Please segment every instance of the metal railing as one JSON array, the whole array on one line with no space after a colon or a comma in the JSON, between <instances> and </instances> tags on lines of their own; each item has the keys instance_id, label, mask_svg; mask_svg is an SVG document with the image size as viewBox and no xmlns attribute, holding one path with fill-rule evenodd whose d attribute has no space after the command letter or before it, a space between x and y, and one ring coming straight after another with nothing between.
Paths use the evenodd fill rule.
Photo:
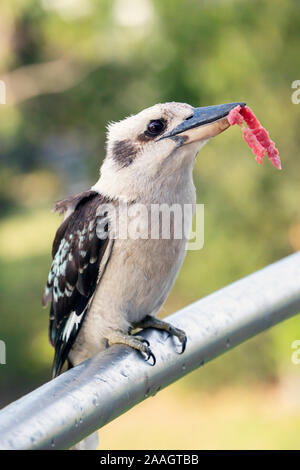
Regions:
<instances>
[{"instance_id":1,"label":"metal railing","mask_svg":"<svg viewBox=\"0 0 300 470\"><path fill-rule=\"evenodd\" d=\"M185 330L188 339L186 352L182 355L177 354L177 342L165 333L154 330L148 330L142 333L150 342L157 361L154 367L143 360L139 354L125 346L113 346L102 353L72 369L4 408L0 413L0 449L63 449L68 448L88 435L114 419L148 397L210 360L251 337L293 315L300 311L300 253L296 253L224 288L204 298L168 317L169 322Z\"/></svg>"}]
</instances>

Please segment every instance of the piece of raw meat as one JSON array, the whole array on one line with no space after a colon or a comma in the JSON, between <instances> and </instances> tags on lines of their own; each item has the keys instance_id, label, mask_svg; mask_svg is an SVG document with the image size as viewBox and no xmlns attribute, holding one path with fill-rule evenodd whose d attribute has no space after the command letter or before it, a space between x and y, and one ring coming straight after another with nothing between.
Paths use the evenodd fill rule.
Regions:
<instances>
[{"instance_id":1,"label":"piece of raw meat","mask_svg":"<svg viewBox=\"0 0 300 470\"><path fill-rule=\"evenodd\" d=\"M242 106L238 105L230 111L227 117L229 124L232 125L238 124L242 129L243 138L251 149L256 157L256 161L261 164L264 156L265 150L271 162L277 169L281 169L281 164L279 154L274 142L270 138L269 134L262 126L250 108L246 106ZM248 126L248 128L244 126L244 121Z\"/></svg>"}]
</instances>

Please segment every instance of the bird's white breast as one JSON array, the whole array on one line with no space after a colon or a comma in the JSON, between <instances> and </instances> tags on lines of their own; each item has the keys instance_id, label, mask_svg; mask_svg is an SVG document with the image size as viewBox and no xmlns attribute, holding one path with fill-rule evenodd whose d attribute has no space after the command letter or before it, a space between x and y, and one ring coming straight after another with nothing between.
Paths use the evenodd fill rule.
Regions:
<instances>
[{"instance_id":1,"label":"bird's white breast","mask_svg":"<svg viewBox=\"0 0 300 470\"><path fill-rule=\"evenodd\" d=\"M91 356L106 346L106 339L109 335L109 330L119 330L127 332L132 323L142 320L146 315L156 314L163 304L176 278L185 256L187 240L184 236L177 240L172 235L170 239L153 239L149 237L145 239L115 239L112 253L104 274L96 290L95 295L70 357L78 362ZM172 186L168 184L168 191L162 186L161 191L151 196L151 201L147 201L146 206L149 214L152 205L162 201L168 205L177 204L181 206L184 214L184 204L195 205L195 188L190 174ZM187 211L185 225L191 227L192 221L192 212ZM123 225L123 219L126 215L121 210L119 216L119 223ZM140 224L144 224L144 215L141 215ZM139 222L139 215L137 215L135 222Z\"/></svg>"}]
</instances>

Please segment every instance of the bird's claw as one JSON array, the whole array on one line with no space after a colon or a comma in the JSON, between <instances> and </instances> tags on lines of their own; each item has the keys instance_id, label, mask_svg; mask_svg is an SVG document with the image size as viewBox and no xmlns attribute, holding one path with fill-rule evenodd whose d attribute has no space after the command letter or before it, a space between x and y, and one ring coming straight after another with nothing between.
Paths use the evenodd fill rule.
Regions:
<instances>
[{"instance_id":1,"label":"bird's claw","mask_svg":"<svg viewBox=\"0 0 300 470\"><path fill-rule=\"evenodd\" d=\"M156 359L150 348L150 342L142 336L125 334L120 331L114 331L108 340L108 343L110 346L114 344L123 344L128 346L136 350L144 357L147 362L152 358L152 366L156 365Z\"/></svg>"},{"instance_id":2,"label":"bird's claw","mask_svg":"<svg viewBox=\"0 0 300 470\"><path fill-rule=\"evenodd\" d=\"M152 361L152 365L150 362L150 365L154 366L156 363L156 358L155 356L150 349L149 347L148 351L148 355L146 359L146 360L148 363L150 358L151 358L153 362Z\"/></svg>"},{"instance_id":3,"label":"bird's claw","mask_svg":"<svg viewBox=\"0 0 300 470\"><path fill-rule=\"evenodd\" d=\"M133 347L139 351L143 357L145 357L146 362L148 362L151 358L152 360L152 364L150 365L154 366L156 363L156 359L150 348L150 344L149 341L142 336L137 335L133 335L135 336L132 336L133 341L132 346Z\"/></svg>"},{"instance_id":4,"label":"bird's claw","mask_svg":"<svg viewBox=\"0 0 300 470\"><path fill-rule=\"evenodd\" d=\"M152 352L150 348L150 344L149 341L143 338L140 339L140 340L142 344L140 351L143 354L141 355L145 354L146 357L145 358L146 362L149 362L150 358L152 359L152 364L150 365L154 366L156 363L156 358L154 354Z\"/></svg>"},{"instance_id":5,"label":"bird's claw","mask_svg":"<svg viewBox=\"0 0 300 470\"><path fill-rule=\"evenodd\" d=\"M181 346L181 350L179 353L179 354L183 354L186 348L187 341L187 337L184 331L178 328L174 327L170 325L168 333L172 336L176 336L180 342Z\"/></svg>"},{"instance_id":6,"label":"bird's claw","mask_svg":"<svg viewBox=\"0 0 300 470\"><path fill-rule=\"evenodd\" d=\"M147 315L143 320L139 322L134 325L135 327L144 329L147 328L154 328L160 330L165 331L171 336L176 336L181 344L181 350L178 354L183 354L186 348L187 341L187 337L184 331L178 328L177 328L166 322L149 315ZM139 339L144 339L140 335Z\"/></svg>"},{"instance_id":7,"label":"bird's claw","mask_svg":"<svg viewBox=\"0 0 300 470\"><path fill-rule=\"evenodd\" d=\"M183 334L179 337L178 335L178 338L180 342L182 347L181 352L179 352L179 354L183 354L186 348L187 340L186 334L183 332L182 332Z\"/></svg>"},{"instance_id":8,"label":"bird's claw","mask_svg":"<svg viewBox=\"0 0 300 470\"><path fill-rule=\"evenodd\" d=\"M139 341L139 342L144 344L149 347L150 347L150 345L149 341L142 336L136 335L133 336L134 339Z\"/></svg>"}]
</instances>

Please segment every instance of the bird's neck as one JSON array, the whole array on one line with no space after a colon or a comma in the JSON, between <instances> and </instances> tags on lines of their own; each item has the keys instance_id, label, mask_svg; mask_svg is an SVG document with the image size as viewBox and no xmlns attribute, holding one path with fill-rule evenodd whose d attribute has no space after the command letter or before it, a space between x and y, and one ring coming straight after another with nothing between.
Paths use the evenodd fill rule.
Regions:
<instances>
[{"instance_id":1,"label":"bird's neck","mask_svg":"<svg viewBox=\"0 0 300 470\"><path fill-rule=\"evenodd\" d=\"M103 163L99 179L92 189L111 199L121 199L129 203L135 201L142 203L178 202L179 203L194 202L195 196L195 191L193 181L193 169L196 155L199 148L192 144L178 149L163 160L157 166L149 164L147 168L134 163L129 168L116 170L114 164L108 159Z\"/></svg>"},{"instance_id":2,"label":"bird's neck","mask_svg":"<svg viewBox=\"0 0 300 470\"><path fill-rule=\"evenodd\" d=\"M122 200L129 203L134 202L147 203L179 203L194 202L194 195L195 191L192 177L193 166L191 165L183 170L178 168L170 172L161 171L154 179L146 175L138 175L130 180L118 178L107 178L103 173L92 189L113 200Z\"/></svg>"}]
</instances>

